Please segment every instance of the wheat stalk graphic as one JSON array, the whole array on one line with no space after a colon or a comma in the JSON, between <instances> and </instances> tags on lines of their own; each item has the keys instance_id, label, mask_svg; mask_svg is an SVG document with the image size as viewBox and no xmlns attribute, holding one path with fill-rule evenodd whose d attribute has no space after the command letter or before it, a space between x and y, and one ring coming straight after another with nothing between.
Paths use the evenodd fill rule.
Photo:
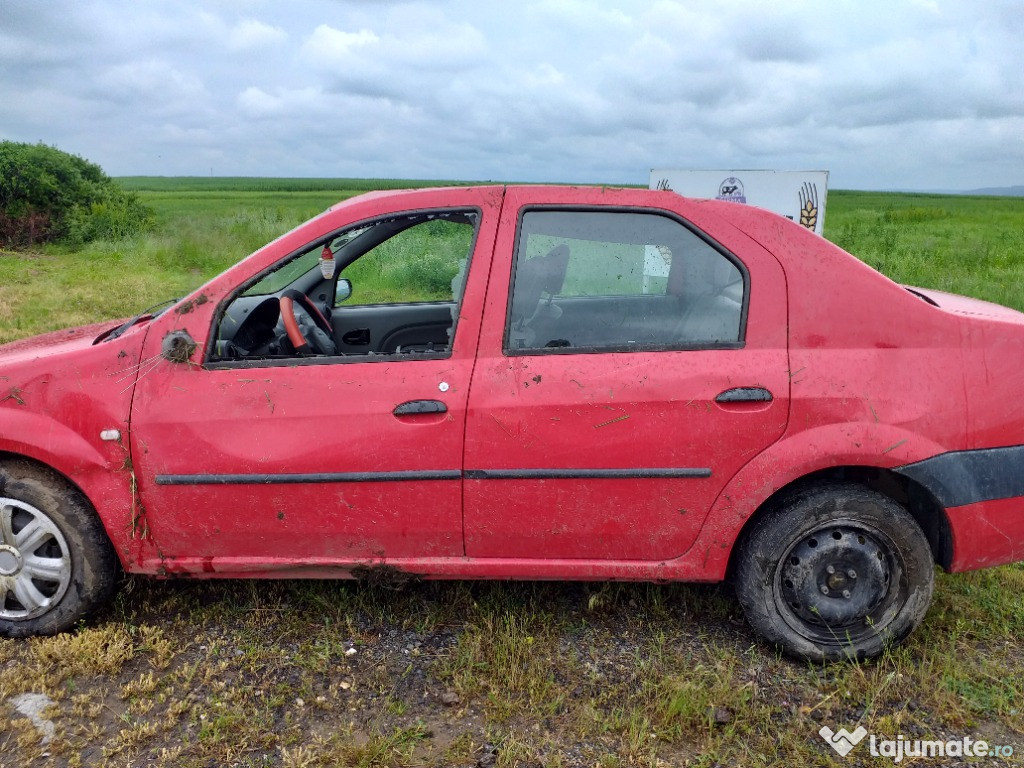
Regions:
<instances>
[{"instance_id":1,"label":"wheat stalk graphic","mask_svg":"<svg viewBox=\"0 0 1024 768\"><path fill-rule=\"evenodd\" d=\"M816 185L805 181L799 193L799 199L801 204L800 211L800 224L811 231L815 231L818 217L818 199Z\"/></svg>"}]
</instances>

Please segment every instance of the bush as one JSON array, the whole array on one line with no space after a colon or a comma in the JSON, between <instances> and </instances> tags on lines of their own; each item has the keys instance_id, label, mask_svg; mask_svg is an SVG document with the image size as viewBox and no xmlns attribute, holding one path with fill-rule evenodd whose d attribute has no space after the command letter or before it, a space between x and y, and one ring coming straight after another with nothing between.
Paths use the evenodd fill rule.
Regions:
<instances>
[{"instance_id":1,"label":"bush","mask_svg":"<svg viewBox=\"0 0 1024 768\"><path fill-rule=\"evenodd\" d=\"M2 141L0 145L0 246L12 248L29 246L43 242L60 242L77 245L97 239L121 239L148 228L152 221L152 212L140 202L135 194L127 192L105 174L99 166L50 146Z\"/></svg>"}]
</instances>

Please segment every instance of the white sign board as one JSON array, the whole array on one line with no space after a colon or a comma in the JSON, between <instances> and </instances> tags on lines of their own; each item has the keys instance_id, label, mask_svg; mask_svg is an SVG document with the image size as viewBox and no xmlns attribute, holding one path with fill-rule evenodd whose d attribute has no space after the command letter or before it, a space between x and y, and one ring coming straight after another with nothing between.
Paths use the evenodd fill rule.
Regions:
<instances>
[{"instance_id":1,"label":"white sign board","mask_svg":"<svg viewBox=\"0 0 1024 768\"><path fill-rule=\"evenodd\" d=\"M754 205L782 215L821 235L823 231L827 191L828 171L718 170L693 170L651 169L650 188L671 190L688 197L723 200Z\"/></svg>"}]
</instances>

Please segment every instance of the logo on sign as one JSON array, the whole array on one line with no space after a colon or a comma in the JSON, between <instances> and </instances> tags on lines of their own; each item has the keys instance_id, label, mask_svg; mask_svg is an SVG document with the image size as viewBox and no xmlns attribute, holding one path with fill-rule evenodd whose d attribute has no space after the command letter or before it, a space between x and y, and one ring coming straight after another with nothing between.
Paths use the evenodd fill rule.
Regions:
<instances>
[{"instance_id":1,"label":"logo on sign","mask_svg":"<svg viewBox=\"0 0 1024 768\"><path fill-rule=\"evenodd\" d=\"M719 191L715 199L741 203L746 203L745 191L742 183L740 179L736 177L727 177L719 186Z\"/></svg>"}]
</instances>

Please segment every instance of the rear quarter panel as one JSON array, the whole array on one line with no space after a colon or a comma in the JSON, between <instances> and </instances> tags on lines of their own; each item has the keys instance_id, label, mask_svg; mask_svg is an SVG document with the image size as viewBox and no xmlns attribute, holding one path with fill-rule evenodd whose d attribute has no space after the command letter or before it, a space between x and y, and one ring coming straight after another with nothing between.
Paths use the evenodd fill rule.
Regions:
<instances>
[{"instance_id":1,"label":"rear quarter panel","mask_svg":"<svg viewBox=\"0 0 1024 768\"><path fill-rule=\"evenodd\" d=\"M1024 315L999 306L975 304L959 308L965 339L965 381L967 394L967 448L986 455L990 458L968 479L977 487L961 501L973 502L951 507L948 511L954 538L953 571L970 570L1024 559L1024 450L990 451L986 449L1024 445ZM1015 494L1005 498L986 498L986 496Z\"/></svg>"},{"instance_id":2,"label":"rear quarter panel","mask_svg":"<svg viewBox=\"0 0 1024 768\"><path fill-rule=\"evenodd\" d=\"M837 466L896 467L968 446L962 327L959 318L922 300L832 244L792 222L748 206L708 202L709 206L775 255L785 268L789 300L789 324L791 407L787 430L781 439L740 471L716 502L689 558L700 563L705 578L723 577L732 547L744 523L773 492L810 473Z\"/></svg>"}]
</instances>

